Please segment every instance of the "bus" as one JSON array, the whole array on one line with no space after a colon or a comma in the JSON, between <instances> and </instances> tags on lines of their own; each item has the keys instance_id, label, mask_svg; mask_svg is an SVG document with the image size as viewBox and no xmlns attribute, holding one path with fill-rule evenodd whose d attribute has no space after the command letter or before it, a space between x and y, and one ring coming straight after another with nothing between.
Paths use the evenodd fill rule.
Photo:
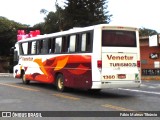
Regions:
<instances>
[{"instance_id":1,"label":"bus","mask_svg":"<svg viewBox=\"0 0 160 120\"><path fill-rule=\"evenodd\" d=\"M140 66L141 68L140 58L139 35L138 29L133 27L117 26L113 26L106 24L98 24L100 25L88 26L90 27L75 28L65 31L50 34L40 35L36 37L29 38L21 40L16 43L14 48L15 58L16 64L13 69L13 74L15 78L21 78L24 84L28 84L32 81L36 81L55 85L59 91L63 92L67 88L71 88L88 90L99 91L106 88L133 88L140 87L141 81Z\"/></svg>"}]
</instances>

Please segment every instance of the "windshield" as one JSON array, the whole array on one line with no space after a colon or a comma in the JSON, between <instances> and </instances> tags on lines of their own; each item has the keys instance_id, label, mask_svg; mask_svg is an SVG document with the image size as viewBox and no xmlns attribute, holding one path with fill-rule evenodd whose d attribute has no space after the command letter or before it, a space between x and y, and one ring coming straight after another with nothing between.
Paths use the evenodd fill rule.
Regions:
<instances>
[{"instance_id":1,"label":"windshield","mask_svg":"<svg viewBox=\"0 0 160 120\"><path fill-rule=\"evenodd\" d=\"M118 47L134 47L138 46L136 44L136 32L132 31L128 31L112 30L103 30L102 33L102 46Z\"/></svg>"}]
</instances>

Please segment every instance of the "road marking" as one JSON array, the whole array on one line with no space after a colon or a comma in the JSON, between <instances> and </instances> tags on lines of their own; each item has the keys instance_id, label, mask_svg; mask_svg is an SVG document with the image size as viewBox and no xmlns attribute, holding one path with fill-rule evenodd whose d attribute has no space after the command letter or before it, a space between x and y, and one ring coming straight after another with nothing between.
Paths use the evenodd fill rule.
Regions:
<instances>
[{"instance_id":1,"label":"road marking","mask_svg":"<svg viewBox=\"0 0 160 120\"><path fill-rule=\"evenodd\" d=\"M136 111L134 110L122 107L109 104L104 104L106 105L100 105L107 108L109 108L120 111Z\"/></svg>"},{"instance_id":2,"label":"road marking","mask_svg":"<svg viewBox=\"0 0 160 120\"><path fill-rule=\"evenodd\" d=\"M153 89L160 88L160 85L159 85L155 84L157 85L153 84L145 85L146 84L141 84L141 87L147 87Z\"/></svg>"},{"instance_id":3,"label":"road marking","mask_svg":"<svg viewBox=\"0 0 160 120\"><path fill-rule=\"evenodd\" d=\"M7 86L11 87L18 88L31 91L37 91L35 92L39 91L39 90L26 87L23 87L11 84L1 83L0 84L0 85Z\"/></svg>"},{"instance_id":4,"label":"road marking","mask_svg":"<svg viewBox=\"0 0 160 120\"><path fill-rule=\"evenodd\" d=\"M55 96L68 99L75 100L80 100L80 98L75 97L62 94L52 94Z\"/></svg>"},{"instance_id":5,"label":"road marking","mask_svg":"<svg viewBox=\"0 0 160 120\"><path fill-rule=\"evenodd\" d=\"M129 89L119 88L117 89L128 91L135 92L144 93L151 94L160 95L160 92L147 91L137 90L133 89Z\"/></svg>"}]
</instances>

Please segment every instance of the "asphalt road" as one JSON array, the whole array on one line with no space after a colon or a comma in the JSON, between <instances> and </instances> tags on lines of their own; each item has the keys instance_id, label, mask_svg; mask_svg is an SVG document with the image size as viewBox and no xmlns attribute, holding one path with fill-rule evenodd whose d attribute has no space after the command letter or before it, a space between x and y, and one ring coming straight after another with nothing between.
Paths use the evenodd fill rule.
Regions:
<instances>
[{"instance_id":1,"label":"asphalt road","mask_svg":"<svg viewBox=\"0 0 160 120\"><path fill-rule=\"evenodd\" d=\"M98 93L93 93L85 91L71 89L66 92L62 93L57 91L55 87L51 85L34 82L32 82L28 85L23 85L21 79L15 79L11 76L0 76L0 111L45 111L73 111L67 114L79 114L74 112L74 111L118 111L122 112L121 117L116 117L116 119L121 120L127 120L134 119L130 116L126 118L124 113L129 112L133 113L133 111L137 112L138 111L160 111L160 81L142 81L141 87L136 89L121 89L123 88L115 89L105 89ZM115 119L111 117L96 117L96 112L87 114L91 114L87 119L95 120L104 119L106 120L111 119ZM55 118L58 119L66 119L64 120L76 119L81 120L81 117L79 116L75 118L71 117L72 118L64 118L67 113L61 112L57 115L62 114L61 118ZM139 118L135 117L133 118L139 120L143 119L154 120L159 119L159 117L141 117ZM97 112L97 116L100 114ZM52 119L51 117L47 119ZM85 117L82 118L85 119ZM53 114L55 113L50 113ZM105 113L108 114L110 113Z\"/></svg>"}]
</instances>

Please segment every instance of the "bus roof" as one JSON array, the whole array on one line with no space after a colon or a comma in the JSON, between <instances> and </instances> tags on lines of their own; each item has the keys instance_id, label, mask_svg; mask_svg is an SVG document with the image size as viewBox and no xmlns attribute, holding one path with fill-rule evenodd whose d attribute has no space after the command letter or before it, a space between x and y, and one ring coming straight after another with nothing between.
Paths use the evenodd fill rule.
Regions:
<instances>
[{"instance_id":1,"label":"bus roof","mask_svg":"<svg viewBox=\"0 0 160 120\"><path fill-rule=\"evenodd\" d=\"M135 27L121 26L115 26L107 24L100 24L98 25L91 26L85 27L75 27L71 29L64 31L57 32L55 33L41 35L35 36L37 37L28 38L18 41L19 42L31 41L34 40L49 38L56 36L60 36L74 33L89 31L94 30L96 28L109 29L116 30L120 29L121 30L130 30L135 31L139 29Z\"/></svg>"}]
</instances>

